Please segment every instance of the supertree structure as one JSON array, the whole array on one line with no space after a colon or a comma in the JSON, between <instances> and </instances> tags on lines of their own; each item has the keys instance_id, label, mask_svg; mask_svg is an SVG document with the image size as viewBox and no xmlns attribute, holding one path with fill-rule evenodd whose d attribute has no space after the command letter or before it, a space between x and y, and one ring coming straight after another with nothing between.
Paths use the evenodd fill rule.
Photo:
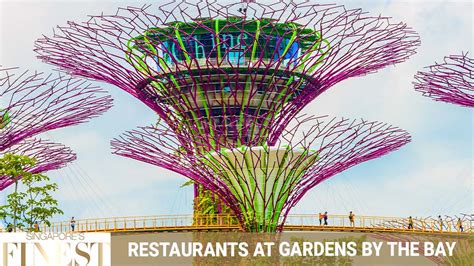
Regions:
<instances>
[{"instance_id":1,"label":"supertree structure","mask_svg":"<svg viewBox=\"0 0 474 266\"><path fill-rule=\"evenodd\" d=\"M100 89L77 79L61 75L46 75L37 72L31 73L27 71L21 72L16 69L5 69L0 69L0 156L9 153L24 155L36 159L36 165L28 170L33 173L37 173L60 168L76 158L75 154L68 148L60 144L34 138L34 136L54 129L75 125L86 121L101 114L111 107L112 99ZM4 176L0 177L0 191L18 180L12 180Z\"/></svg>"},{"instance_id":2,"label":"supertree structure","mask_svg":"<svg viewBox=\"0 0 474 266\"><path fill-rule=\"evenodd\" d=\"M36 164L32 167L29 167L24 170L34 174L44 172L61 168L65 166L76 159L76 156L72 150L64 145L48 141L32 138L20 142L20 143L0 152L0 157L4 154L16 154L30 157L35 159ZM0 176L0 191L19 180L13 180L5 176Z\"/></svg>"},{"instance_id":3,"label":"supertree structure","mask_svg":"<svg viewBox=\"0 0 474 266\"><path fill-rule=\"evenodd\" d=\"M169 132L179 142L179 150L203 167L215 170L211 164L202 164L202 154L219 154L221 150L248 147L254 153L253 147L273 147L278 144L282 133L298 112L319 95L337 83L348 78L368 74L386 66L402 62L412 55L419 44L419 36L403 23L391 23L388 18L367 16L361 9L347 9L343 6L282 1L269 5L261 3L239 3L222 5L214 1L201 1L194 4L187 1L174 1L164 5L120 8L116 14L93 16L85 23L70 22L65 26L60 26L52 37L44 37L36 42L36 50L42 60L55 65L71 74L107 82L115 85L137 98L157 113ZM308 166L318 159L304 152L295 156L305 156ZM198 183L225 198L227 194L212 188L212 184ZM181 173L193 174L190 170L174 169ZM234 202L231 208L241 214ZM201 193L195 189L196 196Z\"/></svg>"},{"instance_id":4,"label":"supertree structure","mask_svg":"<svg viewBox=\"0 0 474 266\"><path fill-rule=\"evenodd\" d=\"M188 177L218 195L234 212L245 229L251 231L273 231L281 229L287 215L308 190L334 175L354 165L383 155L402 146L410 141L410 135L405 131L380 122L369 122L362 120L353 120L322 117L303 117L296 118L293 126L286 128L274 145L252 146L242 146L230 149L226 148L209 152L200 152L194 156L188 156L191 146L182 146L178 137L165 125L143 128L129 132L112 142L115 153L172 170Z\"/></svg>"},{"instance_id":5,"label":"supertree structure","mask_svg":"<svg viewBox=\"0 0 474 266\"><path fill-rule=\"evenodd\" d=\"M444 57L443 63L436 63L433 65L427 67L429 70L425 72L418 72L415 76L414 86L416 90L422 92L424 96L430 97L437 101L441 101L469 107L474 107L474 59L470 58L466 52L466 54L456 55L451 55Z\"/></svg>"}]
</instances>

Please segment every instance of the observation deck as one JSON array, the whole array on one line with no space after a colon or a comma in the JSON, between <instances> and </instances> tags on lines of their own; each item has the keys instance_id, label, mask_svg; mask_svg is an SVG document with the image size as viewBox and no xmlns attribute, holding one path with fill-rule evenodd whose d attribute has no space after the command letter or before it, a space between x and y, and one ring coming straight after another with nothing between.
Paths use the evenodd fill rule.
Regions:
<instances>
[{"instance_id":1,"label":"observation deck","mask_svg":"<svg viewBox=\"0 0 474 266\"><path fill-rule=\"evenodd\" d=\"M240 145L248 143L263 131L267 131L280 114L291 115L292 105L298 104L297 98L301 98L306 91L317 91L321 87L318 81L308 74L315 70L322 62L330 49L330 45L317 30L307 28L292 22L281 23L276 20L267 18L251 19L240 17L229 17L225 19L200 18L189 22L171 22L161 27L149 28L140 36L130 39L128 43L127 60L146 79L135 87L147 97L165 108L172 108L174 121L179 121L190 132L194 132L198 127L200 135L225 135L226 140L209 141L221 142L224 147L231 147L236 143ZM242 128L251 124L258 130L242 134ZM262 135L257 144L263 145L267 139Z\"/></svg>"},{"instance_id":2,"label":"observation deck","mask_svg":"<svg viewBox=\"0 0 474 266\"><path fill-rule=\"evenodd\" d=\"M212 91L257 91L261 93L288 94L298 93L307 83L306 79L312 79L305 74L321 63L330 48L329 42L323 39L320 33L311 29L307 29L295 23L280 23L271 19L246 19L238 17L231 17L224 19L202 18L193 22L172 22L161 28L151 28L145 31L143 35L131 39L128 43L127 60L149 80L149 84L158 90L159 98L168 101L170 96L199 90L203 92ZM253 101L263 100L260 95L254 95ZM180 95L186 97L189 102L194 98L189 95ZM248 97L239 102L232 102L241 105ZM287 92L290 85L294 87L291 92ZM255 102L250 106L258 106Z\"/></svg>"},{"instance_id":3,"label":"observation deck","mask_svg":"<svg viewBox=\"0 0 474 266\"><path fill-rule=\"evenodd\" d=\"M287 70L297 73L303 73L307 63L321 63L330 48L329 42L323 38L319 32L313 29L306 28L294 22L280 23L273 19L264 18L258 19L246 19L242 17L230 17L223 19L201 18L192 22L172 22L161 28L151 28L145 31L143 35L131 39L128 43L128 49L127 58L136 68L144 73L150 73L149 67L154 60L156 73L171 73L216 67L221 69L232 68L241 68L273 70Z\"/></svg>"}]
</instances>

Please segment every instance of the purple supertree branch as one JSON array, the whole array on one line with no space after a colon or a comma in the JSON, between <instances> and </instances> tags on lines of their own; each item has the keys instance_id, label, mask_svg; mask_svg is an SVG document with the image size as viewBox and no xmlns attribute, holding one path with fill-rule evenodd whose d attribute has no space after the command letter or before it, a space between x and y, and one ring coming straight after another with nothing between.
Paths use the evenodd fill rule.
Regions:
<instances>
[{"instance_id":1,"label":"purple supertree branch","mask_svg":"<svg viewBox=\"0 0 474 266\"><path fill-rule=\"evenodd\" d=\"M332 119L330 121L316 124L315 135L310 137L317 139L318 146L314 147L319 153L319 158L316 162L305 174L286 203L284 218L287 216L291 208L295 206L305 193L318 184L327 179L353 166L366 161L377 158L385 154L398 149L412 140L409 133L404 130L391 126L381 122L369 122L364 120Z\"/></svg>"},{"instance_id":2,"label":"purple supertree branch","mask_svg":"<svg viewBox=\"0 0 474 266\"><path fill-rule=\"evenodd\" d=\"M281 226L290 210L301 198L310 189L326 179L359 163L379 157L402 146L410 141L408 133L400 129L378 122L368 122L363 120L331 119L320 117L301 117L285 131L277 142L269 148L285 149L289 147L318 153L318 159L312 163L311 158L300 155L296 156L291 152L291 159L288 164L305 172L301 177L290 177L287 188L274 195L278 200L285 200L281 217L272 217L272 219L281 218ZM234 187L231 182L233 178L239 178L239 169L248 169L248 165L238 164L231 169L226 169L225 163L218 167L208 158L209 154L205 149L199 150L186 143L182 144L170 129L165 126L161 126L154 128L146 128L128 133L123 137L113 141L112 145L116 154L139 160L172 170L188 177L220 196L227 202L231 202L230 207L236 213L243 224L245 213L242 209L243 203L253 201L247 196L237 196L233 192L239 187ZM223 161L230 152L236 156L240 153L247 153L246 149L237 148L232 150L225 149L212 151L213 157ZM255 160L259 161L264 159L253 151ZM264 192L257 189L256 193L263 196ZM249 187L244 179L242 186ZM281 199L285 195L289 195L287 199ZM256 211L247 209L247 212ZM208 166L214 164L214 168Z\"/></svg>"},{"instance_id":3,"label":"purple supertree branch","mask_svg":"<svg viewBox=\"0 0 474 266\"><path fill-rule=\"evenodd\" d=\"M0 157L8 153L19 155L27 156L36 160L36 163L34 167L25 169L24 170L34 174L46 172L51 170L55 170L63 167L70 162L75 161L76 156L71 149L61 144L55 143L49 141L37 139L27 139L7 149L0 152ZM0 176L0 191L17 181L6 176Z\"/></svg>"},{"instance_id":4,"label":"purple supertree branch","mask_svg":"<svg viewBox=\"0 0 474 266\"><path fill-rule=\"evenodd\" d=\"M196 151L190 144L185 142L182 144L174 133L164 124L158 124L155 126L143 127L126 133L111 142L113 153L122 156L144 162L173 171L189 178L200 184L205 188L214 192L234 211L237 216L239 215L237 204L233 198L227 196L231 194L227 189L224 183L209 176L202 176L193 171L193 165L195 162Z\"/></svg>"},{"instance_id":5,"label":"purple supertree branch","mask_svg":"<svg viewBox=\"0 0 474 266\"><path fill-rule=\"evenodd\" d=\"M430 97L437 101L442 101L469 107L474 107L474 76L473 72L474 68L474 59L470 58L467 53L466 54L445 56L443 62L429 66L427 71L419 72L415 75L415 81L413 82L415 89L420 92L425 96Z\"/></svg>"},{"instance_id":6,"label":"purple supertree branch","mask_svg":"<svg viewBox=\"0 0 474 266\"><path fill-rule=\"evenodd\" d=\"M189 166L186 162L181 160L182 156L187 156L185 149L179 149L180 145L175 135L166 128L157 128L149 126L151 127L143 127L126 133L111 142L111 144L114 150L113 153L128 157L140 156L140 160L150 164L159 165L167 169L184 174L188 172L184 170Z\"/></svg>"},{"instance_id":7,"label":"purple supertree branch","mask_svg":"<svg viewBox=\"0 0 474 266\"><path fill-rule=\"evenodd\" d=\"M0 115L8 114L9 122L0 128L0 151L18 143L23 140L43 132L85 122L92 118L96 117L108 110L112 105L112 100L110 96L104 95L104 91L81 80L60 75L45 75L37 72L31 73L8 69L0 69Z\"/></svg>"}]
</instances>

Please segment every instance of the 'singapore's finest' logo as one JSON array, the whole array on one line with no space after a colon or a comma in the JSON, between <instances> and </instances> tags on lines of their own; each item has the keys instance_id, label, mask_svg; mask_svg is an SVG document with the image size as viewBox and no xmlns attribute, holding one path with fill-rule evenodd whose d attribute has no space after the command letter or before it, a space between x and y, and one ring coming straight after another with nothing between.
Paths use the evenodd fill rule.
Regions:
<instances>
[{"instance_id":1,"label":"'singapore's finest' logo","mask_svg":"<svg viewBox=\"0 0 474 266\"><path fill-rule=\"evenodd\" d=\"M92 266L105 266L110 265L110 234L104 233L79 233L75 234L67 233L0 233L0 243L1 247L0 258L0 265L7 266L50 266L48 265L75 266L83 265Z\"/></svg>"}]
</instances>

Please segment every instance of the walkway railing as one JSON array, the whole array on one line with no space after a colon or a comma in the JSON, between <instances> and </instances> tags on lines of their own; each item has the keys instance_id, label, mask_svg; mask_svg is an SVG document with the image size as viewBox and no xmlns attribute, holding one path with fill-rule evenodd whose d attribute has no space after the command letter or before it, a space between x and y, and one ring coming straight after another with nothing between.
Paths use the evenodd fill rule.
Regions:
<instances>
[{"instance_id":1,"label":"walkway railing","mask_svg":"<svg viewBox=\"0 0 474 266\"><path fill-rule=\"evenodd\" d=\"M239 230L240 228L238 221L234 216L226 215L203 215L199 216L187 215L175 215L171 216L149 216L121 217L94 219L76 220L75 227L75 231L82 232L115 232L138 231L172 231L195 230ZM351 231L410 232L462 233L460 229L457 225L457 219L443 221L442 228L439 221L431 218L423 219L413 219L413 229L408 229L408 219L397 217L365 216L356 216L354 220L354 224L351 224L347 215L328 215L328 225L324 225L324 220L320 223L317 214L305 214L303 215L289 215L285 223L284 230L318 230ZM53 223L51 226L40 226L40 230L44 232L68 232L72 230L70 222ZM465 219L462 223L463 233L474 233L474 222L470 219Z\"/></svg>"},{"instance_id":2,"label":"walkway railing","mask_svg":"<svg viewBox=\"0 0 474 266\"><path fill-rule=\"evenodd\" d=\"M413 218L413 227L409 228L409 218L376 216L356 216L352 225L347 215L332 215L328 216L328 225L324 226L324 220L320 223L316 215L305 215L289 215L285 223L285 229L295 230L299 229L308 230L314 229L327 230L350 231L368 231L391 232L409 232L464 233L474 233L474 222L471 216L464 216L461 223L462 229L458 226L457 218L445 217L441 224L439 220L431 218Z\"/></svg>"},{"instance_id":3,"label":"walkway railing","mask_svg":"<svg viewBox=\"0 0 474 266\"><path fill-rule=\"evenodd\" d=\"M75 225L75 231L82 232L96 232L103 231L108 232L131 231L167 230L168 231L188 229L223 229L227 228L232 229L239 229L239 223L235 217L228 215L203 215L199 217L193 217L193 215L174 215L172 216L147 216L125 217L120 217L93 219L76 220ZM40 226L40 230L50 232L67 232L72 230L70 222L60 222L51 224L49 227L45 225Z\"/></svg>"}]
</instances>

